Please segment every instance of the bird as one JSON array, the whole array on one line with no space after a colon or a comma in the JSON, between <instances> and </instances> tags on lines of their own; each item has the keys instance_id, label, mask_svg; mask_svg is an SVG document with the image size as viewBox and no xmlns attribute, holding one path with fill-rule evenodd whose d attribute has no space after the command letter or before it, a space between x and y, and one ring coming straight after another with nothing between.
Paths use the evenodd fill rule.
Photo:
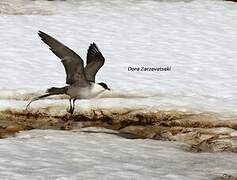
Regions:
<instances>
[{"instance_id":1,"label":"bird","mask_svg":"<svg viewBox=\"0 0 237 180\"><path fill-rule=\"evenodd\" d=\"M62 87L52 87L46 90L46 93L40 96L34 98L27 104L26 108L28 108L31 103L38 100L52 95L56 95L65 94L69 96L69 101L70 105L68 111L72 115L75 109L75 104L76 100L85 99L90 99L95 98L101 94L106 91L110 91L111 90L105 82L96 83L95 80L96 75L100 68L104 65L105 59L98 47L94 42L90 44L87 52L86 61L86 65L84 68L84 63L82 58L75 52L56 39L42 31L38 31L38 35L45 44L49 46L49 48L61 61L64 67L66 74L66 86Z\"/></svg>"}]
</instances>

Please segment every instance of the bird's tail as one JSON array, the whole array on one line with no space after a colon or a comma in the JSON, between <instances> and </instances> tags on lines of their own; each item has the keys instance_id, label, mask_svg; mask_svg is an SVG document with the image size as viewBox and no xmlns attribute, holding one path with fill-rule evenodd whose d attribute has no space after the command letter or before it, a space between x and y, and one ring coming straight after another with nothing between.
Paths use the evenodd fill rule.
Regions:
<instances>
[{"instance_id":1,"label":"bird's tail","mask_svg":"<svg viewBox=\"0 0 237 180\"><path fill-rule=\"evenodd\" d=\"M60 88L54 87L47 89L46 93L48 93L54 95L61 94L65 94L67 92L68 88L68 86L67 86Z\"/></svg>"},{"instance_id":2,"label":"bird's tail","mask_svg":"<svg viewBox=\"0 0 237 180\"><path fill-rule=\"evenodd\" d=\"M60 88L54 87L47 89L46 94L39 96L35 97L27 104L26 109L30 106L31 103L40 99L53 95L65 94L67 92L68 88L68 86L67 86Z\"/></svg>"}]
</instances>

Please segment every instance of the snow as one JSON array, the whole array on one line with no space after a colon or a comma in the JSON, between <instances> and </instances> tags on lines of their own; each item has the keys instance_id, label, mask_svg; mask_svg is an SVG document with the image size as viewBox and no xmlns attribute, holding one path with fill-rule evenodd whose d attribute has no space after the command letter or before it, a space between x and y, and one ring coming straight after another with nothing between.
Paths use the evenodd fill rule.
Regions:
<instances>
[{"instance_id":1,"label":"snow","mask_svg":"<svg viewBox=\"0 0 237 180\"><path fill-rule=\"evenodd\" d=\"M52 86L63 86L65 81L64 69L60 62L47 48L40 40L37 34L38 30L45 31L63 42L85 58L89 43L96 42L106 58L106 63L97 76L97 82L105 82L114 90L129 93L135 93L152 97L133 101L133 105L138 103L148 106L180 107L187 109L198 109L210 111L227 112L235 112L237 93L237 77L236 60L237 52L235 46L237 39L236 30L237 26L235 9L237 5L235 3L214 1L172 2L165 2L147 1L123 3L117 0L112 3L96 1L90 2L82 1L78 2L71 1L62 3L63 7L59 6L60 12L54 15L0 16L1 49L0 60L3 64L0 68L0 87L4 90L15 91L20 88L28 90L29 92L42 91ZM163 72L141 72L127 71L128 67L143 67L158 67L171 66L172 70ZM52 6L52 11L57 6L53 6L51 1L47 7ZM38 4L47 2L38 0ZM114 104L109 99L108 103ZM61 3L57 0L57 5Z\"/></svg>"},{"instance_id":2,"label":"snow","mask_svg":"<svg viewBox=\"0 0 237 180\"><path fill-rule=\"evenodd\" d=\"M133 139L125 139L116 135L116 132L102 129L88 128L78 132L72 132L48 130L36 130L20 133L17 137L13 138L4 139L0 141L1 162L0 169L1 179L66 179L70 180L77 179L153 179L178 179L182 180L189 179L212 179L225 173L235 175L237 166L236 164L237 158L235 154L229 153L216 153L212 154L208 153L191 153L183 151L180 144L172 142L164 142L151 140Z\"/></svg>"},{"instance_id":3,"label":"snow","mask_svg":"<svg viewBox=\"0 0 237 180\"><path fill-rule=\"evenodd\" d=\"M37 34L38 30L45 31L61 41L77 52L85 60L87 47L92 42L96 42L106 59L106 63L97 75L97 82L105 82L112 89L112 93L104 96L112 98L79 101L77 108L130 107L158 107L162 109L210 111L221 113L237 113L237 70L236 65L237 49L237 22L236 3L231 2L199 0L195 1L123 1L119 0L111 1L43 1L28 1L18 0L17 3L3 2L10 3L5 6L0 5L0 50L0 106L1 110L9 108L25 108L27 97L40 93L52 86L64 86L65 76L63 66L41 41ZM132 179L180 179L208 179L220 176L224 173L236 175L236 154L230 153L205 153L197 154L185 152L180 144L148 140L130 140L106 133L71 132L35 130L21 133L16 137L0 140L0 179ZM62 105L66 107L68 102L64 99L49 99L36 102L31 106L39 108L54 105ZM171 66L171 71L159 72L144 72L128 71L128 67L143 67L151 68ZM14 7L12 11L7 10Z\"/></svg>"}]
</instances>

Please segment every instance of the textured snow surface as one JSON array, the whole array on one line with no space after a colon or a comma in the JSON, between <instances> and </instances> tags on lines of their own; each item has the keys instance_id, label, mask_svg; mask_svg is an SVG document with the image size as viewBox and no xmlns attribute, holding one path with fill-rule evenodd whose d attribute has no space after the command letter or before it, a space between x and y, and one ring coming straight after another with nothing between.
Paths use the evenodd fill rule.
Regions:
<instances>
[{"instance_id":1,"label":"textured snow surface","mask_svg":"<svg viewBox=\"0 0 237 180\"><path fill-rule=\"evenodd\" d=\"M24 100L41 93L46 89L52 86L64 86L65 78L64 70L59 59L48 50L47 46L43 44L37 34L38 29L47 32L70 47L85 59L88 46L92 42L96 42L106 59L106 63L97 76L97 82L106 82L113 91L107 97L118 97L114 98L78 101L79 108L130 106L139 107L157 107L166 109L212 111L220 113L236 113L237 101L237 22L236 3L230 2L197 0L197 1L125 1L120 0L110 1L101 1L97 0L87 1L27 1L19 0L13 1L0 1L0 99L1 110L5 108L23 108L26 104ZM35 130L21 133L16 137L0 140L0 179L61 179L165 179L211 179L224 173L236 175L236 167L237 158L235 153L203 153L199 154L184 152L179 144L148 140L128 140L112 134L101 133L51 131L43 131ZM171 71L163 72L136 72L128 71L128 67L143 67L160 67L171 66ZM68 104L66 100L51 99L35 102L32 106L40 108L55 105Z\"/></svg>"},{"instance_id":2,"label":"textured snow surface","mask_svg":"<svg viewBox=\"0 0 237 180\"><path fill-rule=\"evenodd\" d=\"M128 93L134 93L152 97L132 101L123 99L119 102L124 104L149 106L178 107L189 109L199 109L211 111L236 111L237 101L237 70L236 65L237 49L237 21L236 4L231 2L209 1L176 2L142 1L129 1L125 3L121 1L106 2L102 1L72 1L60 2L34 1L34 7L41 7L40 4L46 4L48 9L58 7L61 11L54 15L46 15L0 16L0 32L1 36L0 47L1 51L0 56L1 65L0 70L0 89L7 95L0 98L11 96L20 89L30 92L43 91L50 86L63 86L65 81L64 69L57 57L48 50L47 46L43 44L37 34L38 30L45 31L63 42L85 58L89 43L96 42L106 58L106 63L97 76L97 82L106 82L113 90ZM161 72L136 72L128 71L128 67L143 67L160 67L171 66L171 71ZM112 99L107 102L116 105Z\"/></svg>"},{"instance_id":3,"label":"textured snow surface","mask_svg":"<svg viewBox=\"0 0 237 180\"><path fill-rule=\"evenodd\" d=\"M211 179L215 177L220 176L225 173L237 175L236 168L237 155L230 153L196 153L189 153L182 150L180 145L173 142L165 142L150 140L141 140L127 139L117 136L115 132L102 129L89 128L79 132L71 132L47 130L34 130L27 132L20 133L17 137L13 138L4 139L0 141L0 173L1 179L67 179L69 180L78 179L168 179L182 180L189 179Z\"/></svg>"}]
</instances>

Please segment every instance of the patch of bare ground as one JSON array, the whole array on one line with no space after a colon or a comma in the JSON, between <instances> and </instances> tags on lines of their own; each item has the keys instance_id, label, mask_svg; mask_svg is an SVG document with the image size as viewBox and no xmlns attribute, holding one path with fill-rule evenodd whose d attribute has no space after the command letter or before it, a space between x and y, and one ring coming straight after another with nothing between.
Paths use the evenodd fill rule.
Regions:
<instances>
[{"instance_id":1,"label":"patch of bare ground","mask_svg":"<svg viewBox=\"0 0 237 180\"><path fill-rule=\"evenodd\" d=\"M1 0L0 3L0 15L52 15L52 13L49 9L48 11L46 6L46 8L40 7L35 6L34 2L32 1L14 0L15 1L5 0Z\"/></svg>"},{"instance_id":2,"label":"patch of bare ground","mask_svg":"<svg viewBox=\"0 0 237 180\"><path fill-rule=\"evenodd\" d=\"M23 130L25 130L25 129L18 127L14 127L8 126L10 127L0 127L0 139L3 138L4 138L8 137L13 136L17 133Z\"/></svg>"},{"instance_id":3,"label":"patch of bare ground","mask_svg":"<svg viewBox=\"0 0 237 180\"><path fill-rule=\"evenodd\" d=\"M237 180L237 177L235 176L234 176L227 174L222 174L222 175L213 179L214 180Z\"/></svg>"},{"instance_id":4,"label":"patch of bare ground","mask_svg":"<svg viewBox=\"0 0 237 180\"><path fill-rule=\"evenodd\" d=\"M148 138L157 140L176 141L188 143L188 151L197 152L215 152L226 151L237 152L237 121L235 117L231 117L223 119L217 114L205 113L197 113L174 111L163 111L151 109L109 109L97 110L83 111L77 114L72 115L64 112L52 113L52 108L46 108L40 111L33 110L29 111L23 110L15 110L11 109L0 112L0 127L4 127L6 129L9 127L13 127L20 130L37 129L54 129L71 130L80 129L86 127L102 127L118 131L121 134L126 135L125 138Z\"/></svg>"}]
</instances>

